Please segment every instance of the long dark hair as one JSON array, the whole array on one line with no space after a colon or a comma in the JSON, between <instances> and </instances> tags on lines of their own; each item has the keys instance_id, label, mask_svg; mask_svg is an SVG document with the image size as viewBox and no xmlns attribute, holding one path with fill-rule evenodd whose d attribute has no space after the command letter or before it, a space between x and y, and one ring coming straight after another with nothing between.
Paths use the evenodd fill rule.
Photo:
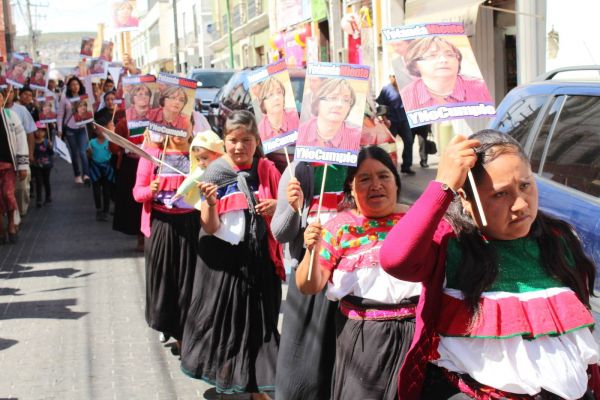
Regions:
<instances>
[{"instance_id":1,"label":"long dark hair","mask_svg":"<svg viewBox=\"0 0 600 400\"><path fill-rule=\"evenodd\" d=\"M540 248L543 269L551 276L559 280L574 291L582 303L590 307L589 296L593 294L595 275L595 267L591 260L585 255L581 243L572 227L565 222L551 217L538 210L537 216L531 227L529 237L536 240ZM453 227L457 236L462 255L458 271L458 287L463 293L467 306L473 313L472 325L478 319L480 295L494 282L498 274L497 256L493 246L488 245L486 239L482 236L470 215L463 208L460 199L455 199L447 211L446 217ZM477 162L472 170L475 182L480 181L485 170L484 166L503 154L510 153L519 155L524 161L529 162L519 143L509 136L494 130L483 130L470 137L480 141L480 146L476 148ZM467 200L473 199L473 190L468 182L463 187ZM567 261L571 255L575 268Z\"/></svg>"},{"instance_id":2,"label":"long dark hair","mask_svg":"<svg viewBox=\"0 0 600 400\"><path fill-rule=\"evenodd\" d=\"M390 170L394 177L397 187L397 201L399 197L401 188L401 182L399 174L394 163L388 153L381 148L375 145L364 147L360 150L357 160L357 166L348 168L346 178L343 187L344 197L338 208L339 211L356 208L356 202L351 193L353 180L358 170L363 162L368 159L373 159L381 163Z\"/></svg>"},{"instance_id":3,"label":"long dark hair","mask_svg":"<svg viewBox=\"0 0 600 400\"><path fill-rule=\"evenodd\" d=\"M86 93L85 89L81 81L78 77L74 76L73 76L68 79L66 86L65 95L69 98L82 95ZM79 84L79 92L76 94L72 94L70 90L70 83L73 81L77 81Z\"/></svg>"}]
</instances>

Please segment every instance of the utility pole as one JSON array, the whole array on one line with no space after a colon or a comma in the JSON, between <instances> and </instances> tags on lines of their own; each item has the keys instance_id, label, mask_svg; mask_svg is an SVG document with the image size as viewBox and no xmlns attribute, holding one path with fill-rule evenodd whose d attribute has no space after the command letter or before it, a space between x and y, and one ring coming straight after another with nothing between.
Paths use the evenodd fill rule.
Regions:
<instances>
[{"instance_id":1,"label":"utility pole","mask_svg":"<svg viewBox=\"0 0 600 400\"><path fill-rule=\"evenodd\" d=\"M174 40L175 62L176 66L175 67L175 72L179 73L180 72L181 72L179 56L179 48L178 29L177 6L177 0L173 0L173 7L174 29L174 33L175 37Z\"/></svg>"},{"instance_id":2,"label":"utility pole","mask_svg":"<svg viewBox=\"0 0 600 400\"><path fill-rule=\"evenodd\" d=\"M32 4L30 0L25 0L25 11L22 4L21 0L17 0L17 5L22 16L26 23L28 29L29 43L29 53L31 57L36 58L38 55L38 45L39 33L36 29L35 19L42 17L34 10L33 15L32 14L32 7L33 9L44 7L48 7L48 4Z\"/></svg>"},{"instance_id":3,"label":"utility pole","mask_svg":"<svg viewBox=\"0 0 600 400\"><path fill-rule=\"evenodd\" d=\"M232 36L231 16L230 11L230 1L226 0L226 14L227 22L228 34L229 52L230 64L230 68L233 69L235 68L234 61L233 45Z\"/></svg>"}]
</instances>

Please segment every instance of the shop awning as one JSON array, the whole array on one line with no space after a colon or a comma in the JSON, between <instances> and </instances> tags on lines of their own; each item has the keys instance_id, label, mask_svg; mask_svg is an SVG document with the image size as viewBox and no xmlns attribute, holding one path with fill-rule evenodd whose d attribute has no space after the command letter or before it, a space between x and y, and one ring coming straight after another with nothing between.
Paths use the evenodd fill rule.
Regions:
<instances>
[{"instance_id":1,"label":"shop awning","mask_svg":"<svg viewBox=\"0 0 600 400\"><path fill-rule=\"evenodd\" d=\"M475 32L475 26L479 7L484 0L406 0L405 7L405 25L427 22L431 23L438 22L462 22L465 27L465 33L472 36Z\"/></svg>"}]
</instances>

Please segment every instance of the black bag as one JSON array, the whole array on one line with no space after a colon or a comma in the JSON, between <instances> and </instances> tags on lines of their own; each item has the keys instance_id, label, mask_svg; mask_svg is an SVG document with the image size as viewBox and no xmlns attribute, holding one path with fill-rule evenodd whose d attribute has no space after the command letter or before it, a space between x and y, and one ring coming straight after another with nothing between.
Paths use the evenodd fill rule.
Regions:
<instances>
[{"instance_id":1,"label":"black bag","mask_svg":"<svg viewBox=\"0 0 600 400\"><path fill-rule=\"evenodd\" d=\"M429 140L434 138L430 135L426 138L425 145L425 150L426 154L431 155L436 154L437 152L437 146L434 140Z\"/></svg>"}]
</instances>

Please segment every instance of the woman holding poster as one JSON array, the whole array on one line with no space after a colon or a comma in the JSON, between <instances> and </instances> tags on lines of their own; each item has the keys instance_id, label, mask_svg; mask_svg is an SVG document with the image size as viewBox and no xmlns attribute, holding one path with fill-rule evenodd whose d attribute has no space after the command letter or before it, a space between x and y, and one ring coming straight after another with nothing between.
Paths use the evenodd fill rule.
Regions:
<instances>
[{"instance_id":1,"label":"woman holding poster","mask_svg":"<svg viewBox=\"0 0 600 400\"><path fill-rule=\"evenodd\" d=\"M167 86L161 93L159 102L160 108L153 109L148 112L148 120L155 123L175 129L183 130L191 134L191 126L190 117L182 113L183 110L189 99L184 89L177 86Z\"/></svg>"},{"instance_id":2,"label":"woman holding poster","mask_svg":"<svg viewBox=\"0 0 600 400\"><path fill-rule=\"evenodd\" d=\"M86 151L88 144L88 136L86 126L80 126L76 120L75 114L77 110L75 106L81 96L85 96L86 91L81 81L77 77L73 76L66 82L66 90L60 101L57 116L57 124L59 136L65 135L68 143L71 154L73 171L75 176L75 182L80 184L84 182L89 182L89 166Z\"/></svg>"},{"instance_id":3,"label":"woman holding poster","mask_svg":"<svg viewBox=\"0 0 600 400\"><path fill-rule=\"evenodd\" d=\"M518 142L510 136L496 130L483 130L466 139L459 135L452 139L441 156L436 178L387 235L380 252L381 266L393 277L422 283L424 289L419 299L414 340L399 375L399 398L405 400L434 399L503 399L518 400L598 399L599 353L590 301L596 277L595 265L584 253L581 242L570 225L538 211L538 189L528 158ZM488 222L484 225L475 200L474 189L478 192ZM468 180L467 175L471 170L474 180Z\"/></svg>"},{"instance_id":4,"label":"woman holding poster","mask_svg":"<svg viewBox=\"0 0 600 400\"><path fill-rule=\"evenodd\" d=\"M476 103L480 102L491 103L492 99L483 79L468 77L460 74L463 56L459 49L449 41L440 36L430 36L413 40L409 45L406 54L407 68L410 74L416 78L412 83L402 89L400 93L405 109L409 111L450 103Z\"/></svg>"},{"instance_id":5,"label":"woman holding poster","mask_svg":"<svg viewBox=\"0 0 600 400\"><path fill-rule=\"evenodd\" d=\"M309 224L304 232L305 254L295 273L296 283L300 291L305 294L317 294L327 287L327 296L330 300L339 301L339 308L335 316L336 334L336 355L331 400L362 399L396 400L398 396L397 375L414 336L417 299L422 289L421 284L399 280L385 273L379 261L379 251L389 231L407 212L409 206L397 203L400 193L400 178L395 165L385 150L375 146L362 148L358 156L357 166L349 168L344 184L344 200L340 207L341 211L323 226L317 221ZM311 280L307 276L312 266Z\"/></svg>"},{"instance_id":6,"label":"woman holding poster","mask_svg":"<svg viewBox=\"0 0 600 400\"><path fill-rule=\"evenodd\" d=\"M333 148L349 150L358 149L361 135L360 127L354 127L345 121L356 102L356 95L348 80L336 78L323 79L316 95L312 97L311 109L312 117L306 122L300 125L299 130L297 145L326 148Z\"/></svg>"},{"instance_id":7,"label":"woman holding poster","mask_svg":"<svg viewBox=\"0 0 600 400\"><path fill-rule=\"evenodd\" d=\"M262 141L268 140L281 134L292 131L297 129L299 124L299 116L294 106L291 110L285 110L285 99L286 93L283 83L274 77L270 77L261 83L258 96L260 107L263 117L258 126L258 128Z\"/></svg>"},{"instance_id":8,"label":"woman holding poster","mask_svg":"<svg viewBox=\"0 0 600 400\"><path fill-rule=\"evenodd\" d=\"M270 399L265 392L274 390L276 361L279 342L277 324L281 299L281 282L285 277L281 248L269 231L269 223L275 209L277 189L280 175L272 162L263 157L259 146L260 140L254 115L247 111L234 111L227 117L223 135L226 154L211 163L204 173L199 187L205 199L201 206L201 228L193 294L185 327L181 357L181 369L188 375L215 385L218 393L251 393L251 399Z\"/></svg>"}]
</instances>

